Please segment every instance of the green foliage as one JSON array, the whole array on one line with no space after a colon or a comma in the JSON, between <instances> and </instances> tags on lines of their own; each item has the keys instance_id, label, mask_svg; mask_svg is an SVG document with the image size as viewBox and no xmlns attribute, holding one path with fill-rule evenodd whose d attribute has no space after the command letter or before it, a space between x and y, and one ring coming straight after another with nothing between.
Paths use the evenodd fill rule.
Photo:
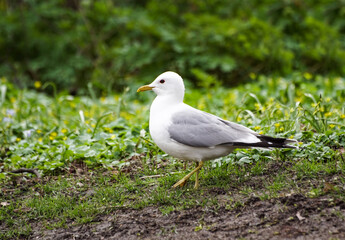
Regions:
<instances>
[{"instance_id":1,"label":"green foliage","mask_svg":"<svg viewBox=\"0 0 345 240\"><path fill-rule=\"evenodd\" d=\"M175 70L193 82L201 81L196 71L212 75L228 85L236 84L249 80L249 74L289 74L296 70L314 73L341 75L345 73L345 48L343 41L345 30L344 1L301 1L240 1L192 1L126 1L119 4L109 0L95 1L75 1L55 0L43 1L31 0L18 2L5 0L0 7L0 53L3 57L0 61L0 75L6 76L19 86L33 86L33 81L54 82L59 90L67 89L71 92L87 92L87 84L91 82L96 92L106 92L112 89L120 90L136 81L151 81L153 77L166 70Z\"/></svg>"},{"instance_id":2,"label":"green foliage","mask_svg":"<svg viewBox=\"0 0 345 240\"><path fill-rule=\"evenodd\" d=\"M53 97L30 90L17 90L6 78L2 78L0 87L1 91L0 156L0 168L3 172L0 178L5 178L10 170L21 168L37 168L44 174L58 174L67 170L74 164L84 164L90 168L121 168L129 164L130 159L139 158L145 161L153 161L157 164L166 157L149 138L148 131L148 94L136 94L134 90L127 89L124 93L100 98L75 97L61 93ZM258 150L243 150L237 151L224 158L212 162L213 166L231 163L236 163L242 165L251 164L259 161L279 158L283 160L294 158L309 159L316 161L332 161L338 158L340 149L344 146L345 116L344 108L345 96L344 80L340 78L330 78L296 73L292 78L269 78L257 75L257 84L251 83L229 90L219 86L215 78L205 75L195 70L194 73L203 78L207 86L215 86L207 92L188 90L186 97L186 102L198 108L212 113L229 120L245 125L262 134L299 139L303 143L301 150L282 150L273 152ZM143 99L146 103L142 104L135 100L133 94ZM148 175L155 171L154 167L149 170ZM149 156L157 156L152 160Z\"/></svg>"},{"instance_id":3,"label":"green foliage","mask_svg":"<svg viewBox=\"0 0 345 240\"><path fill-rule=\"evenodd\" d=\"M1 161L15 168L24 167L34 167L46 172L51 172L63 170L72 162L83 162L92 167L102 166L107 167L120 166L125 163L125 159L134 155L135 150L145 149L147 144L140 139L141 126L147 129L147 118L144 111L140 111L142 107L134 103L124 111L121 108L122 102L127 98L126 94L93 100L85 97L74 97L62 94L58 95L54 98L50 98L45 95L25 90L19 91L14 89L3 77L0 89L4 89L2 99L4 99L1 105ZM124 120L135 115L143 125L130 125Z\"/></svg>"},{"instance_id":4,"label":"green foliage","mask_svg":"<svg viewBox=\"0 0 345 240\"><path fill-rule=\"evenodd\" d=\"M90 97L73 96L60 92L51 97L36 91L17 88L5 78L0 78L0 235L0 239L28 238L37 230L67 227L99 221L99 217L121 208L139 209L149 206L158 207L164 215L182 209L205 207L212 209L223 207L239 212L245 206L252 205L250 198L254 196L263 199L288 196L295 193L316 197L328 194L327 199L344 199L344 180L345 164L344 160L345 130L345 81L341 78L324 77L317 75L294 73L288 78L251 75L256 81L230 89L223 88L214 76L193 68L193 73L203 80L203 90L187 89L186 102L193 106L247 126L258 132L269 135L298 139L300 148L268 151L257 149L241 149L224 158L208 162L200 173L201 189L192 190L193 183L188 183L183 189L171 189L172 185L189 170L182 170L182 163L162 153L150 139L148 132L150 93L138 94L130 87L120 94L98 97L93 92L93 86L89 85ZM21 167L36 168L44 176L38 179L26 174L19 175L10 172ZM54 88L54 84L49 83L36 88L50 87ZM202 224L195 229L202 229Z\"/></svg>"}]
</instances>

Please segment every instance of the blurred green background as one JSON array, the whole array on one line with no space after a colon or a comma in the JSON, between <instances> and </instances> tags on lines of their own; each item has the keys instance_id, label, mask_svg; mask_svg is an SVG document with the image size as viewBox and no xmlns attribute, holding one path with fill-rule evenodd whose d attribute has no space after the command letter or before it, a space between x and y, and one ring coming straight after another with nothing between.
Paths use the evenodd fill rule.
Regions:
<instances>
[{"instance_id":1,"label":"blurred green background","mask_svg":"<svg viewBox=\"0 0 345 240\"><path fill-rule=\"evenodd\" d=\"M97 0L0 0L0 76L5 76L18 86L33 88L35 81L56 83L57 89L73 94L84 94L90 86L99 94L111 91L121 91L127 86L151 82L157 75L167 70L177 71L196 86L205 85L211 79L216 79L226 86L231 86L255 80L258 75L272 75L287 76L295 72L308 73L312 75L342 76L345 72L345 0L284 0L280 1L268 0L234 0L230 1L212 0L207 1L187 0L131 0L123 1Z\"/></svg>"}]
</instances>

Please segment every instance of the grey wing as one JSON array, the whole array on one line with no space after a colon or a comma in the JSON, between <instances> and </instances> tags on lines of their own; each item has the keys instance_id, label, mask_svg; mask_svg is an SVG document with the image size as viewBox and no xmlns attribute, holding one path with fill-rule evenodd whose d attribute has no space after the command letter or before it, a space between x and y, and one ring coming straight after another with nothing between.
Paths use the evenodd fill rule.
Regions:
<instances>
[{"instance_id":1,"label":"grey wing","mask_svg":"<svg viewBox=\"0 0 345 240\"><path fill-rule=\"evenodd\" d=\"M211 147L219 145L232 145L237 146L242 145L239 143L258 143L260 140L255 132L241 125L226 121L216 116L194 109L191 111L183 111L175 113L172 117L172 124L169 126L168 131L172 139L178 142L189 146L198 147Z\"/></svg>"}]
</instances>

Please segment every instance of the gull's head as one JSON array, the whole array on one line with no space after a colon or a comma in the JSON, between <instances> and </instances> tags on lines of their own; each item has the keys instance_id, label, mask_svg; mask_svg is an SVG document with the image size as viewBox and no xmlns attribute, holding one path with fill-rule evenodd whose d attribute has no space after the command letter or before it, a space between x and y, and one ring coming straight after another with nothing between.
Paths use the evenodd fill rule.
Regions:
<instances>
[{"instance_id":1,"label":"gull's head","mask_svg":"<svg viewBox=\"0 0 345 240\"><path fill-rule=\"evenodd\" d=\"M145 85L141 87L136 91L139 92L150 90L154 91L157 95L158 96L172 96L177 99L181 99L183 100L185 88L184 85L183 80L180 75L174 72L169 71L161 74L150 84L149 85Z\"/></svg>"}]
</instances>

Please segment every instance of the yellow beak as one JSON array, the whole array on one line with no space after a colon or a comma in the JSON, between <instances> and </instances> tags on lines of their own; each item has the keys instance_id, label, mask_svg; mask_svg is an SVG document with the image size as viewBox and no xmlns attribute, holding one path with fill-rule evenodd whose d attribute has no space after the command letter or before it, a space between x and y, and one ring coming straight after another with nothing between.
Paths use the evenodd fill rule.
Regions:
<instances>
[{"instance_id":1,"label":"yellow beak","mask_svg":"<svg viewBox=\"0 0 345 240\"><path fill-rule=\"evenodd\" d=\"M148 85L143 85L145 86L140 86L142 87L138 88L137 92L148 91L149 90L153 90L151 89L155 88Z\"/></svg>"}]
</instances>

